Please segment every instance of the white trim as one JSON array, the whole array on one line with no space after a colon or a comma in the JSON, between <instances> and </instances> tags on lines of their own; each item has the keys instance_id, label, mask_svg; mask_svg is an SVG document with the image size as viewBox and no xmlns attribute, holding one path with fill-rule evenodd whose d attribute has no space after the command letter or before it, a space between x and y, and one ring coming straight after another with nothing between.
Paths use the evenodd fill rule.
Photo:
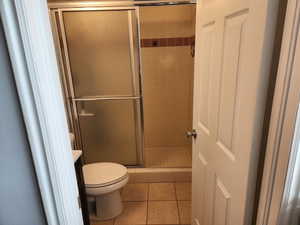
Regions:
<instances>
[{"instance_id":1,"label":"white trim","mask_svg":"<svg viewBox=\"0 0 300 225\"><path fill-rule=\"evenodd\" d=\"M159 5L164 4L164 5L185 4L196 4L196 0L148 0L134 1L130 1L124 0L118 1L112 0L114 1L83 1L79 0L77 1L49 1L48 5L50 9L64 8L68 8L79 7L79 8L86 7L103 7L109 6L107 7L116 6L134 6L143 4L152 6L155 5Z\"/></svg>"},{"instance_id":2,"label":"white trim","mask_svg":"<svg viewBox=\"0 0 300 225\"><path fill-rule=\"evenodd\" d=\"M32 153L34 164L41 193L43 205L45 210L46 218L49 225L83 225L81 212L77 201L78 193L67 124L59 78L59 73L54 48L46 0L2 0L0 3L0 10L15 77L17 87Z\"/></svg>"},{"instance_id":3,"label":"white trim","mask_svg":"<svg viewBox=\"0 0 300 225\"><path fill-rule=\"evenodd\" d=\"M300 91L300 84L296 82L300 76L294 73L297 68L294 66L297 41L299 34L300 10L300 4L298 0L289 0L286 15L281 53L277 78L274 96L268 141L264 168L264 172L259 205L257 221L257 225L273 225L278 223L278 218L283 192L285 179L293 137L297 110ZM293 85L293 84L298 86L298 90Z\"/></svg>"},{"instance_id":4,"label":"white trim","mask_svg":"<svg viewBox=\"0 0 300 225\"><path fill-rule=\"evenodd\" d=\"M78 207L77 200L78 193L69 137L60 84L59 75L51 32L46 0L1 0L0 5L0 11L8 44L11 59L18 91L25 121L43 203L49 225L83 225L81 211ZM289 0L283 43L274 99L265 165L264 176L258 214L257 225L268 225L275 224L280 206L278 201L282 196L285 177L281 172L287 170L288 154L292 141L293 127L289 125L294 121L289 116L289 121L285 120L287 113L295 117L294 108L288 109L291 87L293 76L300 73L294 73L293 67L296 43L298 37L300 16L299 0ZM300 96L293 96L293 104Z\"/></svg>"},{"instance_id":5,"label":"white trim","mask_svg":"<svg viewBox=\"0 0 300 225\"><path fill-rule=\"evenodd\" d=\"M300 153L299 149L300 139L300 119L299 106L298 108L297 117L296 122L292 148L290 155L289 160L288 170L285 182L284 193L282 198L281 207L279 214L279 218L277 224L284 225L297 224L299 212L299 198L300 174Z\"/></svg>"}]
</instances>

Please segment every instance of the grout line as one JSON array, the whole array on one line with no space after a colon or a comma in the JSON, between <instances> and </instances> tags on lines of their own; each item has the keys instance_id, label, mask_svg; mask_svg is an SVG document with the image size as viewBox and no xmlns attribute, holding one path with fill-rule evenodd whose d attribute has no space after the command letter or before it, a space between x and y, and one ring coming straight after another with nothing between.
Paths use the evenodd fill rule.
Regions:
<instances>
[{"instance_id":1,"label":"grout line","mask_svg":"<svg viewBox=\"0 0 300 225\"><path fill-rule=\"evenodd\" d=\"M138 203L147 202L145 203L150 202L169 202L184 201L191 201L189 200L179 200L174 199L170 200L154 200L146 201L148 200L136 201L123 201L123 203Z\"/></svg>"},{"instance_id":2,"label":"grout line","mask_svg":"<svg viewBox=\"0 0 300 225\"><path fill-rule=\"evenodd\" d=\"M176 187L176 182L158 182L161 183L165 183L172 184L173 188L174 188L175 200L152 200L150 201L157 202L161 201L168 202L176 202L177 209L178 219L179 220L177 225L183 225L181 222L180 212L179 207L179 202L180 200L178 199ZM123 203L132 202L146 202L146 219L145 224L140 224L143 225L156 225L154 224L148 223L148 218L149 214L148 213L149 209L149 205L150 199L149 201L150 191L150 184L152 183L144 183L147 187L147 198L146 200L136 201L123 201ZM113 219L113 225L116 225L116 220L118 218ZM186 200L184 201L190 202L190 200ZM170 224L162 224L165 225L172 225ZM181 183L185 183L187 182L183 182ZM191 224L186 224L189 225Z\"/></svg>"},{"instance_id":3,"label":"grout line","mask_svg":"<svg viewBox=\"0 0 300 225\"><path fill-rule=\"evenodd\" d=\"M149 201L149 197L150 187L150 183L148 183L147 186L147 205L146 210L147 208L146 215L146 224L148 224L148 215Z\"/></svg>"},{"instance_id":4,"label":"grout line","mask_svg":"<svg viewBox=\"0 0 300 225\"><path fill-rule=\"evenodd\" d=\"M151 202L175 202L178 200L156 200L154 201L148 201ZM147 201L142 201L145 202Z\"/></svg>"},{"instance_id":5,"label":"grout line","mask_svg":"<svg viewBox=\"0 0 300 225\"><path fill-rule=\"evenodd\" d=\"M179 206L179 201L177 197L176 184L177 183L173 183L175 191L175 195L177 206L177 210L179 222L179 224L181 224L181 220Z\"/></svg>"},{"instance_id":6,"label":"grout line","mask_svg":"<svg viewBox=\"0 0 300 225\"><path fill-rule=\"evenodd\" d=\"M130 183L128 183L132 185L133 184L165 184L180 183L192 183L189 181L155 181L151 182L142 182Z\"/></svg>"}]
</instances>

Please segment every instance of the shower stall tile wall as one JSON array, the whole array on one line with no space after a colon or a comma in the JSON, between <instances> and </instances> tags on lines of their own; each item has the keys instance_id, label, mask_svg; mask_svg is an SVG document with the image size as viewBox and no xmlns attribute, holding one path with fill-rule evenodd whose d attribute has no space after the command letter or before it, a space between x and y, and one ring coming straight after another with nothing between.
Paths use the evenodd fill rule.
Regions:
<instances>
[{"instance_id":1,"label":"shower stall tile wall","mask_svg":"<svg viewBox=\"0 0 300 225\"><path fill-rule=\"evenodd\" d=\"M143 87L144 99L145 158L147 167L191 167L191 140L186 137L185 132L192 129L193 85L193 67L194 61L191 54L192 40L195 34L195 5L179 5L175 6L145 7L140 8L142 48ZM147 40L159 40L157 46L143 46L143 43ZM175 40L169 43L167 42L160 43L163 40L167 41Z\"/></svg>"}]
</instances>

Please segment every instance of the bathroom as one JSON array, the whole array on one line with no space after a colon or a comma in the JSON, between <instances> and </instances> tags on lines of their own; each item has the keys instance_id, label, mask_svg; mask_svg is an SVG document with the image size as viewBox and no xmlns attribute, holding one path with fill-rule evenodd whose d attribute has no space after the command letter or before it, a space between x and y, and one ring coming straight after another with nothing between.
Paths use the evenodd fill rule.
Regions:
<instances>
[{"instance_id":1,"label":"bathroom","mask_svg":"<svg viewBox=\"0 0 300 225\"><path fill-rule=\"evenodd\" d=\"M27 225L175 225L254 225L294 224L288 217L299 210L298 180L294 179L299 171L299 132L300 41L299 37L300 5L298 0L198 0L150 0L134 1L94 0L4 0L0 2L1 86L1 124L0 128L1 151L0 216L0 224ZM294 221L298 220L300 213L295 213Z\"/></svg>"},{"instance_id":2,"label":"bathroom","mask_svg":"<svg viewBox=\"0 0 300 225\"><path fill-rule=\"evenodd\" d=\"M81 150L79 171L82 166L85 190L80 195L88 195L83 204L88 204L88 210L84 210L85 224L130 225L157 224L191 224L191 190L193 97L196 3L191 1L175 2L150 2L145 1L133 2L105 2L101 1L87 7L84 2L71 2L49 1L50 16L57 57L60 65L61 81L71 140L74 150ZM113 171L106 177L100 176L103 170ZM104 200L111 192L118 193L110 196L110 200ZM115 187L103 192L110 185ZM96 194L96 187L102 187ZM113 205L110 210L108 205Z\"/></svg>"}]
</instances>

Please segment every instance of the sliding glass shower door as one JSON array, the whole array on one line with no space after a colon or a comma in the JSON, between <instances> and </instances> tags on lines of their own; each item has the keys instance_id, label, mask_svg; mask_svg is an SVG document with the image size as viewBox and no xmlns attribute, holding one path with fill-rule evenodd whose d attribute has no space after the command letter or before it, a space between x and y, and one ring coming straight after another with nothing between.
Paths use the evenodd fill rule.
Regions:
<instances>
[{"instance_id":1,"label":"sliding glass shower door","mask_svg":"<svg viewBox=\"0 0 300 225\"><path fill-rule=\"evenodd\" d=\"M121 163L125 165L135 165L142 164L142 138L141 97L139 67L139 45L137 8L92 9L76 9L58 10L55 18L59 21L58 31L62 44L63 58L65 59L66 83L68 83L70 97L69 102L72 106L74 119L79 131L76 137L80 137L86 163L109 161Z\"/></svg>"}]
</instances>

